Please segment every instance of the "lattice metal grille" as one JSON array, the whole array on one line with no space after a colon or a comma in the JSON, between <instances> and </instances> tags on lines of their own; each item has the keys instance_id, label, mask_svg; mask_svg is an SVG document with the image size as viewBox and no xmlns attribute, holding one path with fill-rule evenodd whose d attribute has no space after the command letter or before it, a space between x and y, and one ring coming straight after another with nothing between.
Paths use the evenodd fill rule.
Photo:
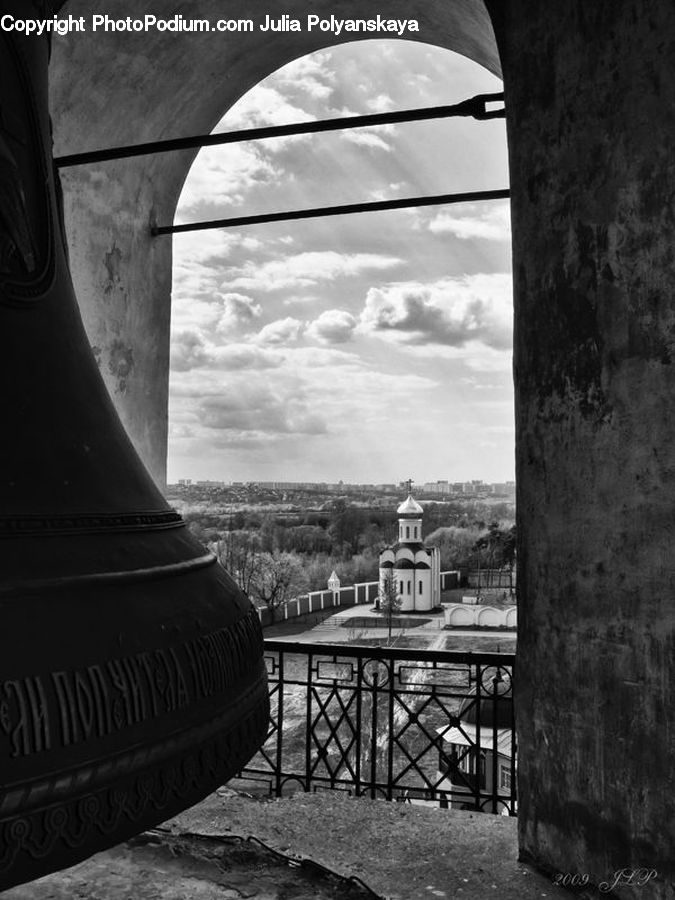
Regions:
<instances>
[{"instance_id":1,"label":"lattice metal grille","mask_svg":"<svg viewBox=\"0 0 675 900\"><path fill-rule=\"evenodd\" d=\"M404 650L320 644L291 644L280 641L265 641L271 703L270 727L265 745L244 770L241 778L266 781L270 793L279 796L294 790L341 789L354 794L399 801L422 800L445 806L516 815L516 750L513 717L513 655Z\"/></svg>"}]
</instances>

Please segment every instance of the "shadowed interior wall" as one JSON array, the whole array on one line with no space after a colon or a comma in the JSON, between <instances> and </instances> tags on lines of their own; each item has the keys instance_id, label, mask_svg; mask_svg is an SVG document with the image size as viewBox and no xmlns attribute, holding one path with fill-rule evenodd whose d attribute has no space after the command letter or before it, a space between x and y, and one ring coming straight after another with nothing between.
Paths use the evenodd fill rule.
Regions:
<instances>
[{"instance_id":1,"label":"shadowed interior wall","mask_svg":"<svg viewBox=\"0 0 675 900\"><path fill-rule=\"evenodd\" d=\"M73 277L87 332L111 395L139 453L160 486L165 483L166 467L171 275L171 238L151 238L150 223L172 223L177 199L194 156L193 151L96 164L62 171ZM51 110L54 123L55 156L90 149L209 132L233 103L266 76L298 56L345 40L328 32L252 33L89 32L54 38L51 68ZM482 0L410 0L387 3L386 16L419 19L421 38L470 57L499 75L499 64L492 26ZM165 0L149 0L141 12L167 18L178 12L189 18L253 18L307 15L307 3L272 0L254 11L242 0L197 0L179 7ZM386 13L381 4L368 0L319 0L311 10L320 15L356 18ZM117 0L104 11L115 19L141 15L137 6L128 0ZM88 17L92 12L89 0L69 0L59 14Z\"/></svg>"},{"instance_id":2,"label":"shadowed interior wall","mask_svg":"<svg viewBox=\"0 0 675 900\"><path fill-rule=\"evenodd\" d=\"M517 695L521 852L558 872L590 873L603 882L621 868L654 867L659 876L647 886L617 886L611 896L672 897L675 855L675 696L675 557L673 551L675 476L675 166L673 150L675 131L675 6L670 2L566 2L543 4L536 0L513 0L500 6L504 19L497 25L507 97L514 254L519 616Z\"/></svg>"}]
</instances>

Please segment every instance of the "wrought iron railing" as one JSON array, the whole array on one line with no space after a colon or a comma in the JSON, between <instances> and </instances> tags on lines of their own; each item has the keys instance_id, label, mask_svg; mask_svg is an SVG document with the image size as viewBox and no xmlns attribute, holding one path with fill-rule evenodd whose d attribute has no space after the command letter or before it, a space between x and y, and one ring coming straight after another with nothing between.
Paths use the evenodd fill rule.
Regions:
<instances>
[{"instance_id":1,"label":"wrought iron railing","mask_svg":"<svg viewBox=\"0 0 675 900\"><path fill-rule=\"evenodd\" d=\"M271 703L270 729L265 744L239 776L243 779L262 783L270 795L280 796L299 790L340 789L356 795L400 801L426 801L438 805L515 815L517 806L515 787L516 746L513 718L513 654L458 652L264 641Z\"/></svg>"}]
</instances>

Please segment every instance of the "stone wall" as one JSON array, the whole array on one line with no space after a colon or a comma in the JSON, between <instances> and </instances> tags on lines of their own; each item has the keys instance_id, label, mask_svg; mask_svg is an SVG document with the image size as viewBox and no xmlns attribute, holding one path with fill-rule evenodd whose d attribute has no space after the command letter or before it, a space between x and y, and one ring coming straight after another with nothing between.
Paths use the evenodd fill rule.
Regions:
<instances>
[{"instance_id":1,"label":"stone wall","mask_svg":"<svg viewBox=\"0 0 675 900\"><path fill-rule=\"evenodd\" d=\"M312 592L289 600L272 613L268 608L258 608L258 613L263 627L273 623L332 608L338 608L342 606L352 606L358 604L373 603L377 597L379 584L377 581L342 587L335 592L330 590Z\"/></svg>"},{"instance_id":2,"label":"stone wall","mask_svg":"<svg viewBox=\"0 0 675 900\"><path fill-rule=\"evenodd\" d=\"M455 628L472 627L499 628L517 628L517 610L515 606L500 609L489 606L477 605L449 604L445 609L445 615L446 627Z\"/></svg>"},{"instance_id":3,"label":"stone wall","mask_svg":"<svg viewBox=\"0 0 675 900\"><path fill-rule=\"evenodd\" d=\"M675 315L673 301L675 271L675 78L675 5L669 0L604 0L542 3L538 0L513 0L493 4L504 73L511 175L515 305L515 348L519 638L516 679L521 853L553 871L586 873L605 882L616 870L646 866L660 873L647 889L634 884L618 885L612 897L671 897L675 875L675 571L673 541L675 478Z\"/></svg>"}]
</instances>

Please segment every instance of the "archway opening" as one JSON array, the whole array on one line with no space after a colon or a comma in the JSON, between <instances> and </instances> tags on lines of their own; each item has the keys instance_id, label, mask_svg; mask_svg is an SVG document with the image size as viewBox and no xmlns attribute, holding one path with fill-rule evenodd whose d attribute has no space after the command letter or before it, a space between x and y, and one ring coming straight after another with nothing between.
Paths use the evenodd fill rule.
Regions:
<instances>
[{"instance_id":1,"label":"archway opening","mask_svg":"<svg viewBox=\"0 0 675 900\"><path fill-rule=\"evenodd\" d=\"M198 537L219 546L223 563L251 592L254 554L290 553L296 563L295 592L322 590L334 571L344 584L377 581L380 549L394 540L401 481L413 474L416 495L429 502L423 535L440 548L441 569L465 569L471 588L496 587L500 599L513 584L512 573L494 581L489 570L505 564L514 518L510 236L507 200L378 212L174 235L172 367L170 394L169 482L192 482L169 494L184 514L192 510ZM194 162L178 205L177 223L392 198L502 188L508 185L504 121L453 118L283 138L203 149ZM457 53L421 43L379 40L338 45L297 59L260 82L224 115L217 132L393 110L447 105L501 89L500 80Z\"/></svg>"},{"instance_id":2,"label":"archway opening","mask_svg":"<svg viewBox=\"0 0 675 900\"><path fill-rule=\"evenodd\" d=\"M502 483L513 480L510 241L507 200L175 235L174 250L169 481L394 483L413 473L418 484L440 481ZM177 221L413 195L508 186L504 122L451 119L320 135L308 135L202 150L191 167L177 211ZM247 93L222 119L216 130L451 103L502 87L497 78L458 54L425 44L403 41L360 41L319 51L287 64Z\"/></svg>"}]
</instances>

